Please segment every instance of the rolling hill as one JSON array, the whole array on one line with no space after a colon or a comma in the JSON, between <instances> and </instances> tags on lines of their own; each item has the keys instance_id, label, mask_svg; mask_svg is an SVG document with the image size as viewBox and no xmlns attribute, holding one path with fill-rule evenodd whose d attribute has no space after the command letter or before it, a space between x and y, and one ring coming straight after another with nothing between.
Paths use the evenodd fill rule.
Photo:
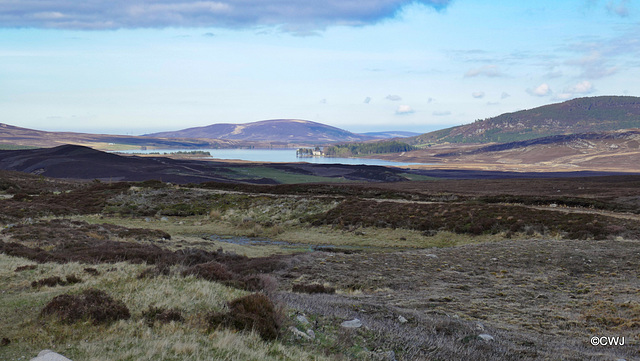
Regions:
<instances>
[{"instance_id":1,"label":"rolling hill","mask_svg":"<svg viewBox=\"0 0 640 361\"><path fill-rule=\"evenodd\" d=\"M241 124L233 124L221 123L200 127L190 128L176 131L148 134L144 136L163 138L186 138L217 139L241 141L276 142L290 143L291 142L320 144L324 143L362 141L374 139L374 137L353 133L342 129L311 121L292 119L273 119Z\"/></svg>"},{"instance_id":2,"label":"rolling hill","mask_svg":"<svg viewBox=\"0 0 640 361\"><path fill-rule=\"evenodd\" d=\"M81 133L69 132L53 132L37 130L13 126L8 124L0 123L0 147L18 149L16 146L33 147L53 147L65 144L69 144L84 145L99 149L106 149L115 148L119 145L123 145L128 149L140 147L175 148L217 148L234 147L238 142L221 140L204 139L164 139L149 137L118 135Z\"/></svg>"},{"instance_id":3,"label":"rolling hill","mask_svg":"<svg viewBox=\"0 0 640 361\"><path fill-rule=\"evenodd\" d=\"M452 143L489 143L494 142L501 143L527 140L547 136L606 131L613 131L623 129L640 128L640 97L622 96L600 96L574 99L560 103L547 105L532 109L509 113L482 120L478 120L473 123L440 130L404 139L408 144L417 145Z\"/></svg>"},{"instance_id":4,"label":"rolling hill","mask_svg":"<svg viewBox=\"0 0 640 361\"><path fill-rule=\"evenodd\" d=\"M397 168L378 166L331 164L287 163L237 163L156 157L125 156L104 152L78 145L62 145L57 147L25 150L0 150L0 170L16 171L56 178L113 181L133 181L158 180L180 184L210 182L265 184L318 182L347 182L351 181L370 182L390 182L408 180L403 175L408 171Z\"/></svg>"}]
</instances>

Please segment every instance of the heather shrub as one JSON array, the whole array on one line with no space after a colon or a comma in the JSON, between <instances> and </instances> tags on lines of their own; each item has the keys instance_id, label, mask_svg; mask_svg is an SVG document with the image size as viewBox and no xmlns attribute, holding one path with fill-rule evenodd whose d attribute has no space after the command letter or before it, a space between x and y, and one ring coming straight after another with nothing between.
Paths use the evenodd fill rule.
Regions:
<instances>
[{"instance_id":1,"label":"heather shrub","mask_svg":"<svg viewBox=\"0 0 640 361\"><path fill-rule=\"evenodd\" d=\"M173 309L168 309L151 306L142 313L143 317L148 325L151 327L157 321L162 323L177 322L182 322L184 319L179 309L171 308Z\"/></svg>"},{"instance_id":2,"label":"heather shrub","mask_svg":"<svg viewBox=\"0 0 640 361\"><path fill-rule=\"evenodd\" d=\"M88 289L77 295L73 295L65 294L54 297L41 311L41 315L51 315L55 316L65 323L70 324L79 321L92 319L93 324L108 323L122 319L129 319L131 315L129 310L122 301L115 300L109 295L103 291L95 289Z\"/></svg>"},{"instance_id":3,"label":"heather shrub","mask_svg":"<svg viewBox=\"0 0 640 361\"><path fill-rule=\"evenodd\" d=\"M52 287L54 287L58 285L65 285L65 282L58 276L53 276L47 278L32 282L31 285L33 288L45 286Z\"/></svg>"},{"instance_id":4,"label":"heather shrub","mask_svg":"<svg viewBox=\"0 0 640 361\"><path fill-rule=\"evenodd\" d=\"M331 294L335 293L335 288L331 287L326 287L320 284L295 284L291 287L293 292L302 293L315 294L322 293Z\"/></svg>"},{"instance_id":5,"label":"heather shrub","mask_svg":"<svg viewBox=\"0 0 640 361\"><path fill-rule=\"evenodd\" d=\"M233 274L227 270L227 268L223 264L213 261L205 263L199 264L190 267L183 271L182 276L195 275L196 277L211 281L228 281L233 279Z\"/></svg>"},{"instance_id":6,"label":"heather shrub","mask_svg":"<svg viewBox=\"0 0 640 361\"><path fill-rule=\"evenodd\" d=\"M219 326L233 328L240 331L249 331L253 330L259 334L264 340L275 340L278 336L282 317L272 302L266 295L259 293L249 295L234 300L228 303L229 313L223 313L217 312L209 315L208 320L210 330Z\"/></svg>"}]
</instances>

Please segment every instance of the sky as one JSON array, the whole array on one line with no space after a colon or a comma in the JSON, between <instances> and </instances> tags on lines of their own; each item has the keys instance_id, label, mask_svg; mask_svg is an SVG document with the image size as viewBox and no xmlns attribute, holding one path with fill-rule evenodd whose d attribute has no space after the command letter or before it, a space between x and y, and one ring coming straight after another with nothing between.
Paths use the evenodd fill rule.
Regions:
<instances>
[{"instance_id":1,"label":"sky","mask_svg":"<svg viewBox=\"0 0 640 361\"><path fill-rule=\"evenodd\" d=\"M506 113L585 96L614 95L640 96L640 4L635 0L324 0L0 0L0 123L42 130L136 135L221 123L242 123L270 119L292 118L316 121L356 132L391 130L427 132Z\"/></svg>"}]
</instances>

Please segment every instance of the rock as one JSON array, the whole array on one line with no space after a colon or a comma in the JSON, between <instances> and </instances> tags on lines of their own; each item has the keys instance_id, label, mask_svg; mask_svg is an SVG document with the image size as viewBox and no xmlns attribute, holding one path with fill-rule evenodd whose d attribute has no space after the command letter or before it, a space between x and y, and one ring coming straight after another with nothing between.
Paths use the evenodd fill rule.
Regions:
<instances>
[{"instance_id":1,"label":"rock","mask_svg":"<svg viewBox=\"0 0 640 361\"><path fill-rule=\"evenodd\" d=\"M491 335L487 334L479 334L477 337L480 339L485 340L483 341L489 342L494 341L494 339Z\"/></svg>"},{"instance_id":2,"label":"rock","mask_svg":"<svg viewBox=\"0 0 640 361\"><path fill-rule=\"evenodd\" d=\"M401 315L399 316L398 317L398 321L402 324L406 323L409 321L406 318Z\"/></svg>"},{"instance_id":3,"label":"rock","mask_svg":"<svg viewBox=\"0 0 640 361\"><path fill-rule=\"evenodd\" d=\"M477 322L475 326L476 330L479 331L485 331L485 327L484 326L481 322Z\"/></svg>"},{"instance_id":4,"label":"rock","mask_svg":"<svg viewBox=\"0 0 640 361\"><path fill-rule=\"evenodd\" d=\"M169 220L168 217L161 217L161 219L160 220L164 222L168 221Z\"/></svg>"},{"instance_id":5,"label":"rock","mask_svg":"<svg viewBox=\"0 0 640 361\"><path fill-rule=\"evenodd\" d=\"M300 339L311 340L311 338L308 334L301 331L295 327L293 326L292 325L289 329L292 333L295 338L295 339L300 340Z\"/></svg>"},{"instance_id":6,"label":"rock","mask_svg":"<svg viewBox=\"0 0 640 361\"><path fill-rule=\"evenodd\" d=\"M391 350L392 351L388 351L384 352L382 351L376 352L369 352L369 359L379 361L396 361L395 352Z\"/></svg>"},{"instance_id":7,"label":"rock","mask_svg":"<svg viewBox=\"0 0 640 361\"><path fill-rule=\"evenodd\" d=\"M71 360L61 355L50 350L44 350L40 352L36 358L31 359L31 361L71 361Z\"/></svg>"},{"instance_id":8,"label":"rock","mask_svg":"<svg viewBox=\"0 0 640 361\"><path fill-rule=\"evenodd\" d=\"M346 321L342 322L341 326L347 328L359 328L362 326L362 322L359 319L355 318L355 319L348 321Z\"/></svg>"},{"instance_id":9,"label":"rock","mask_svg":"<svg viewBox=\"0 0 640 361\"><path fill-rule=\"evenodd\" d=\"M306 333L312 340L315 339L315 333L312 329L308 329Z\"/></svg>"},{"instance_id":10,"label":"rock","mask_svg":"<svg viewBox=\"0 0 640 361\"><path fill-rule=\"evenodd\" d=\"M304 325L308 325L309 323L308 319L303 315L298 315L296 318L297 321Z\"/></svg>"},{"instance_id":11,"label":"rock","mask_svg":"<svg viewBox=\"0 0 640 361\"><path fill-rule=\"evenodd\" d=\"M425 254L425 257L434 258L438 258L438 256L434 254Z\"/></svg>"}]
</instances>

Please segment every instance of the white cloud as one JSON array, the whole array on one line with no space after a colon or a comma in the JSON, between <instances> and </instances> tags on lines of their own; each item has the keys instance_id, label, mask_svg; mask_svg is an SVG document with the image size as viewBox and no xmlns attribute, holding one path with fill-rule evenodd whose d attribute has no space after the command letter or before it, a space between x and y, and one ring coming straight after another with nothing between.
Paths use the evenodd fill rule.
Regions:
<instances>
[{"instance_id":1,"label":"white cloud","mask_svg":"<svg viewBox=\"0 0 640 361\"><path fill-rule=\"evenodd\" d=\"M20 0L0 2L0 27L9 28L15 27L50 28L82 30L97 30L127 28L202 27L226 27L230 28L264 26L277 26L286 31L298 33L304 32L311 33L315 30L322 30L329 26L359 26L377 23L385 19L392 18L405 6L418 3L440 10L446 8L452 0L369 0L365 2L358 0L329 0L321 1L299 0L262 0L258 1L236 0L223 0L219 1L205 0L95 0L88 1L68 0Z\"/></svg>"},{"instance_id":2,"label":"white cloud","mask_svg":"<svg viewBox=\"0 0 640 361\"><path fill-rule=\"evenodd\" d=\"M483 98L485 95L486 94L482 91L477 91L479 92L473 92L472 95L474 98L479 99Z\"/></svg>"},{"instance_id":3,"label":"white cloud","mask_svg":"<svg viewBox=\"0 0 640 361\"><path fill-rule=\"evenodd\" d=\"M538 86L537 87L532 89L528 89L527 92L531 95L542 97L551 94L551 89L547 83L543 83Z\"/></svg>"},{"instance_id":4,"label":"white cloud","mask_svg":"<svg viewBox=\"0 0 640 361\"><path fill-rule=\"evenodd\" d=\"M396 110L396 114L399 115L406 115L411 114L415 112L411 106L407 105L399 105L397 109Z\"/></svg>"},{"instance_id":5,"label":"white cloud","mask_svg":"<svg viewBox=\"0 0 640 361\"><path fill-rule=\"evenodd\" d=\"M501 99L505 99L511 96L509 95L511 94L506 93L508 92L503 92L501 95Z\"/></svg>"},{"instance_id":6,"label":"white cloud","mask_svg":"<svg viewBox=\"0 0 640 361\"><path fill-rule=\"evenodd\" d=\"M403 99L400 96L396 95L389 95L384 98L391 101L399 101Z\"/></svg>"},{"instance_id":7,"label":"white cloud","mask_svg":"<svg viewBox=\"0 0 640 361\"><path fill-rule=\"evenodd\" d=\"M479 68L471 69L466 72L464 76L465 78L472 77L482 76L491 77L499 77L503 76L502 72L499 70L498 66L494 65L486 65Z\"/></svg>"},{"instance_id":8,"label":"white cloud","mask_svg":"<svg viewBox=\"0 0 640 361\"><path fill-rule=\"evenodd\" d=\"M582 81L570 87L565 88L562 93L554 95L554 98L558 100L564 100L571 99L576 97L583 96L586 94L592 93L594 90L592 83L588 81Z\"/></svg>"},{"instance_id":9,"label":"white cloud","mask_svg":"<svg viewBox=\"0 0 640 361\"><path fill-rule=\"evenodd\" d=\"M587 94L592 92L593 90L593 86L591 82L585 80L579 83L578 83L571 87L564 90L564 92L568 93Z\"/></svg>"}]
</instances>

